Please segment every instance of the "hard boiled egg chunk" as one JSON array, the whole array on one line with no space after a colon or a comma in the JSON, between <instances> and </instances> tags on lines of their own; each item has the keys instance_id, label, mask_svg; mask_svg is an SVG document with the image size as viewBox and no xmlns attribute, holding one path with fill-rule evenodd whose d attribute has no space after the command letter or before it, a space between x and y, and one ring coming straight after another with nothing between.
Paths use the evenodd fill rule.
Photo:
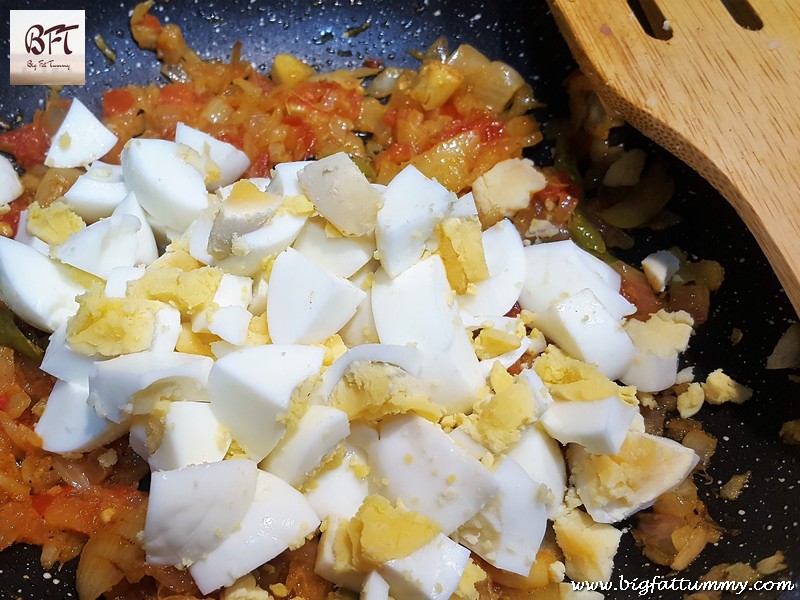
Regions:
<instances>
[{"instance_id":1,"label":"hard boiled egg chunk","mask_svg":"<svg viewBox=\"0 0 800 600\"><path fill-rule=\"evenodd\" d=\"M23 190L22 184L17 173L9 159L4 156L0 155L0 206L4 206L18 197L22 194Z\"/></svg>"},{"instance_id":2,"label":"hard boiled egg chunk","mask_svg":"<svg viewBox=\"0 0 800 600\"><path fill-rule=\"evenodd\" d=\"M102 124L80 100L74 98L61 125L52 138L50 146L45 158L45 165L52 167L66 168L71 167L86 166L102 157L113 148L117 141L117 136Z\"/></svg>"},{"instance_id":3,"label":"hard boiled egg chunk","mask_svg":"<svg viewBox=\"0 0 800 600\"><path fill-rule=\"evenodd\" d=\"M135 264L138 252L138 231L142 225L138 218L130 215L119 214L98 221L74 233L53 251L53 255L62 262L106 280L111 270L117 267L130 267Z\"/></svg>"},{"instance_id":4,"label":"hard boiled egg chunk","mask_svg":"<svg viewBox=\"0 0 800 600\"><path fill-rule=\"evenodd\" d=\"M65 323L79 309L75 297L83 293L87 290L73 278L67 267L45 256L29 245L0 236L0 298L19 318L45 332L52 332Z\"/></svg>"},{"instance_id":5,"label":"hard boiled egg chunk","mask_svg":"<svg viewBox=\"0 0 800 600\"><path fill-rule=\"evenodd\" d=\"M246 154L229 143L221 141L206 133L179 122L176 127L175 142L192 148L201 156L211 160L216 171L207 184L210 188L228 185L237 180L249 166L250 162Z\"/></svg>"},{"instance_id":6,"label":"hard boiled egg chunk","mask_svg":"<svg viewBox=\"0 0 800 600\"><path fill-rule=\"evenodd\" d=\"M251 507L257 491L258 470L254 462L244 459L231 459L166 471L160 471L152 473L144 534L144 547L148 561L154 564L187 565L206 557L232 533L237 530Z\"/></svg>"},{"instance_id":7,"label":"hard boiled egg chunk","mask_svg":"<svg viewBox=\"0 0 800 600\"><path fill-rule=\"evenodd\" d=\"M101 218L110 216L119 203L128 195L129 191L124 181L121 166L95 161L90 165L85 174L79 176L75 183L64 193L64 201L71 209L88 223L93 223Z\"/></svg>"}]
</instances>

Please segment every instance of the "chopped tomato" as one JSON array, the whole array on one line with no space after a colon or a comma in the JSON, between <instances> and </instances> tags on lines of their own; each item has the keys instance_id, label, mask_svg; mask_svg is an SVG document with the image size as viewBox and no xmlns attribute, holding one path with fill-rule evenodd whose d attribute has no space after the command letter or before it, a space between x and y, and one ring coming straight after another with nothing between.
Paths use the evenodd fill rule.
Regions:
<instances>
[{"instance_id":1,"label":"chopped tomato","mask_svg":"<svg viewBox=\"0 0 800 600\"><path fill-rule=\"evenodd\" d=\"M287 100L287 109L291 115L317 113L339 116L354 122L358 119L361 111L362 99L362 94L355 90L346 88L334 81L307 81L299 84L292 90L292 94Z\"/></svg>"},{"instance_id":2,"label":"chopped tomato","mask_svg":"<svg viewBox=\"0 0 800 600\"><path fill-rule=\"evenodd\" d=\"M0 135L0 151L12 154L23 169L28 169L38 164L43 164L45 157L50 145L49 137L35 122L23 125Z\"/></svg>"},{"instance_id":3,"label":"chopped tomato","mask_svg":"<svg viewBox=\"0 0 800 600\"><path fill-rule=\"evenodd\" d=\"M271 163L271 158L269 152L265 151L258 155L252 162L245 174L246 177L264 177L269 176L270 170L273 165Z\"/></svg>"},{"instance_id":4,"label":"chopped tomato","mask_svg":"<svg viewBox=\"0 0 800 600\"><path fill-rule=\"evenodd\" d=\"M196 101L196 97L193 85L188 83L171 83L160 88L160 93L159 98L160 102L168 104L192 104Z\"/></svg>"},{"instance_id":5,"label":"chopped tomato","mask_svg":"<svg viewBox=\"0 0 800 600\"><path fill-rule=\"evenodd\" d=\"M131 92L123 88L111 89L105 92L103 96L102 110L104 116L109 117L123 114L132 108L135 103L135 98Z\"/></svg>"},{"instance_id":6,"label":"chopped tomato","mask_svg":"<svg viewBox=\"0 0 800 600\"><path fill-rule=\"evenodd\" d=\"M440 142L448 140L462 133L471 131L476 132L483 143L490 142L503 136L505 132L504 124L488 115L481 115L481 116L465 119L459 119L455 120L447 126L443 128L439 134L430 140L430 145L432 146Z\"/></svg>"},{"instance_id":7,"label":"chopped tomato","mask_svg":"<svg viewBox=\"0 0 800 600\"><path fill-rule=\"evenodd\" d=\"M617 261L611 265L621 276L621 295L634 305L638 311L631 317L641 320L646 320L651 315L664 307L662 300L658 297L642 272L621 261Z\"/></svg>"},{"instance_id":8,"label":"chopped tomato","mask_svg":"<svg viewBox=\"0 0 800 600\"><path fill-rule=\"evenodd\" d=\"M291 115L283 118L281 123L290 127L290 130L284 142L285 146L290 149L295 160L304 160L311 157L317 144L317 139L312 128L303 121L300 117Z\"/></svg>"}]
</instances>

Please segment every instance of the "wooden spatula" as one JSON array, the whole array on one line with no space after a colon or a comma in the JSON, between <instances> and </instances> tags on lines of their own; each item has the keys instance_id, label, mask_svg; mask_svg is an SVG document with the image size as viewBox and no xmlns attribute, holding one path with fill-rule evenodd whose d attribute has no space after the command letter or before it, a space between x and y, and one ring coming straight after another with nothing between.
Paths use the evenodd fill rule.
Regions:
<instances>
[{"instance_id":1,"label":"wooden spatula","mask_svg":"<svg viewBox=\"0 0 800 600\"><path fill-rule=\"evenodd\" d=\"M631 124L699 172L732 204L761 246L797 312L800 313L800 8L799 0L750 0L750 5L763 25L756 31L738 25L721 0L640 0L663 14L664 22L651 24L656 34L671 33L671 40L658 39L646 33L626 0L548 0L549 6L578 63L605 102Z\"/></svg>"}]
</instances>

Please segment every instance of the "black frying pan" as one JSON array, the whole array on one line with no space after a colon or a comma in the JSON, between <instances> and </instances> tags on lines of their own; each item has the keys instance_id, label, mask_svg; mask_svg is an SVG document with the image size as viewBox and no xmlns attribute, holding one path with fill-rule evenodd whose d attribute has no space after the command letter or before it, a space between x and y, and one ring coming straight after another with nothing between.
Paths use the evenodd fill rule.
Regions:
<instances>
[{"instance_id":1,"label":"black frying pan","mask_svg":"<svg viewBox=\"0 0 800 600\"><path fill-rule=\"evenodd\" d=\"M800 418L800 384L789 381L786 372L765 371L764 362L782 333L797 318L758 246L731 207L705 182L680 162L669 158L678 189L671 207L684 221L665 232L642 231L628 260L637 261L649 252L678 245L695 256L720 261L726 270L725 284L714 297L712 315L693 339L685 362L695 365L698 380L717 367L755 390L752 400L741 406L704 407L698 415L707 430L720 440L709 470L713 483L699 486L713 517L730 531L716 547L709 547L680 577L695 579L719 562L755 562L781 549L790 568L782 574L800 584L800 469L798 448L781 444L777 435L783 421ZM539 115L542 120L566 114L562 80L575 67L543 1L497 2L474 0L257 0L189 2L158 1L153 14L181 25L189 43L204 56L226 58L234 40L244 41L244 57L267 72L276 53L289 51L321 69L358 67L365 58L379 58L387 63L415 66L408 50L424 50L439 36L446 35L453 49L460 42L472 43L490 57L508 61L532 82L538 97L548 106ZM8 53L8 8L85 8L87 27L87 85L67 88L64 95L80 97L98 115L102 90L129 83L142 84L159 78L158 65L152 53L139 50L130 38L127 19L134 2L92 2L29 0L3 1L2 18L7 22L0 36L5 57ZM20 546L0 553L0 598L74 598L74 563L44 577L38 562L39 550ZM47 93L42 87L11 87L6 59L0 60L0 116L12 123L17 116L28 119ZM629 534L624 536L614 576L631 578L671 577L665 568L646 563ZM753 474L739 501L727 502L716 497L720 484L748 468ZM117 54L117 64L110 65L91 41L97 32ZM800 586L795 592L750 593L746 598L800 598ZM543 146L531 155L539 163L549 160L549 148ZM744 332L741 342L734 346L729 339L734 327ZM682 598L681 592L664 591L653 595L664 599ZM608 598L636 598L637 592L613 592ZM634 132L629 132L630 143L647 144ZM352 37L344 34L354 28L364 29Z\"/></svg>"}]
</instances>

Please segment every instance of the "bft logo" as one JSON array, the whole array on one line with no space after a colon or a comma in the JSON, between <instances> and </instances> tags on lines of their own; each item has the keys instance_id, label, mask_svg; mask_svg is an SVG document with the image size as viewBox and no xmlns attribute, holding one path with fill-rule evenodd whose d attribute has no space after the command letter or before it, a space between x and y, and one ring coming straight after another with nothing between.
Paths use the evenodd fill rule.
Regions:
<instances>
[{"instance_id":1,"label":"bft logo","mask_svg":"<svg viewBox=\"0 0 800 600\"><path fill-rule=\"evenodd\" d=\"M60 49L63 54L68 55L73 53L69 46L69 32L80 28L79 24L67 25L62 23L51 27L45 30L41 24L36 24L31 26L26 33L25 38L25 47L27 52L38 56L47 51L48 56L53 54L53 46L56 45L56 52Z\"/></svg>"},{"instance_id":2,"label":"bft logo","mask_svg":"<svg viewBox=\"0 0 800 600\"><path fill-rule=\"evenodd\" d=\"M85 10L10 10L10 83L14 85L81 85L85 83Z\"/></svg>"}]
</instances>

